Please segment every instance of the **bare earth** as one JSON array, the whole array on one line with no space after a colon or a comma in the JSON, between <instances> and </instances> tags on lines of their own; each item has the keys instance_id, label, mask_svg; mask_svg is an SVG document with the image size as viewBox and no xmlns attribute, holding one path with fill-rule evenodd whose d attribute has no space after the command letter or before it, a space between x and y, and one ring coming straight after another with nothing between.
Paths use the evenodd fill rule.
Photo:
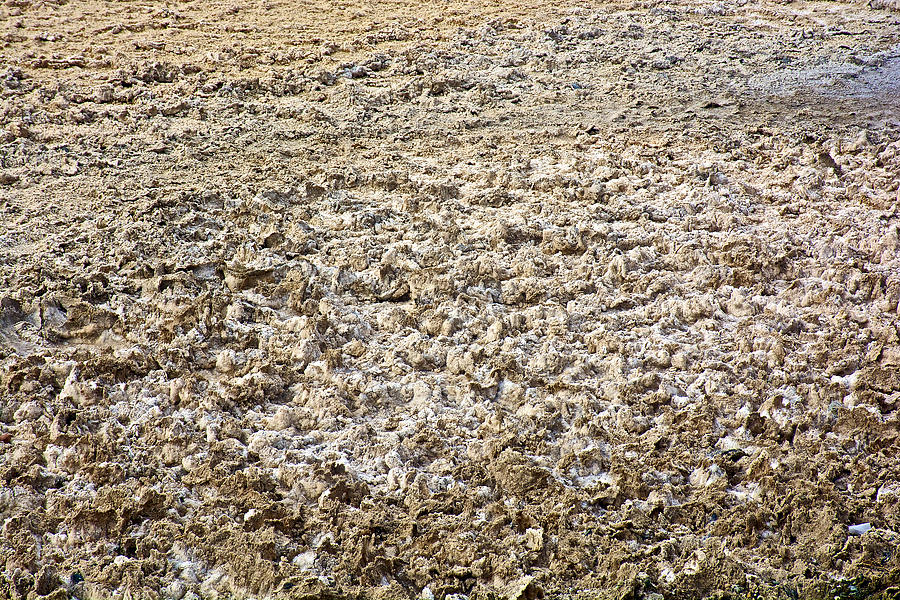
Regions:
<instances>
[{"instance_id":1,"label":"bare earth","mask_svg":"<svg viewBox=\"0 0 900 600\"><path fill-rule=\"evenodd\" d=\"M833 2L375 2L3 0L0 14L0 598L448 598L606 597L619 599L856 597L900 584L900 14L897 1Z\"/></svg>"}]
</instances>

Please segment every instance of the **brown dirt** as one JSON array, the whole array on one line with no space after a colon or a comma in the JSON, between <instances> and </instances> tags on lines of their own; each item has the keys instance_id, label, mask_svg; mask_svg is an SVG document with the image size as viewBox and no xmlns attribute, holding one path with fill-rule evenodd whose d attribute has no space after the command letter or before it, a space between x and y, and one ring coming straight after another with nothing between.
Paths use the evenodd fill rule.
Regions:
<instances>
[{"instance_id":1,"label":"brown dirt","mask_svg":"<svg viewBox=\"0 0 900 600\"><path fill-rule=\"evenodd\" d=\"M900 22L895 2L853 4L826 2L452 3L125 2L5 0L0 12L0 598L431 597L459 600L495 594L514 600L553 595L659 600L708 596L818 598L831 589L849 597L897 583L900 540Z\"/></svg>"}]
</instances>

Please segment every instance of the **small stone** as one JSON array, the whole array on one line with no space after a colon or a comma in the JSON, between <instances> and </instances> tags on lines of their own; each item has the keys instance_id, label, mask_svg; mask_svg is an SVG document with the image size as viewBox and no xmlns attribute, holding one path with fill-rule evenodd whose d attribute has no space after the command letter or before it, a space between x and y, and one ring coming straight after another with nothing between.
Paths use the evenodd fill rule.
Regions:
<instances>
[{"instance_id":1,"label":"small stone","mask_svg":"<svg viewBox=\"0 0 900 600\"><path fill-rule=\"evenodd\" d=\"M369 75L369 70L365 66L357 65L349 69L349 76L354 79L364 78Z\"/></svg>"},{"instance_id":2,"label":"small stone","mask_svg":"<svg viewBox=\"0 0 900 600\"><path fill-rule=\"evenodd\" d=\"M860 523L862 524L853 525L848 527L848 533L851 535L860 536L866 533L873 528L872 527L871 523Z\"/></svg>"}]
</instances>

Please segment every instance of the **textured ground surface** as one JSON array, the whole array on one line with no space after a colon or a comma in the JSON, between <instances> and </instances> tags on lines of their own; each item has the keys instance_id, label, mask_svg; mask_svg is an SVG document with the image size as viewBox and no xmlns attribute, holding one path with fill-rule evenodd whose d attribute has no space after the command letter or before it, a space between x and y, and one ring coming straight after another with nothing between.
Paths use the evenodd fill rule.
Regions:
<instances>
[{"instance_id":1,"label":"textured ground surface","mask_svg":"<svg viewBox=\"0 0 900 600\"><path fill-rule=\"evenodd\" d=\"M516 600L557 593L656 599L714 594L817 597L836 578L883 578L900 569L900 233L900 15L894 3L647 2L643 3L393 2L124 2L4 0L0 16L0 597L104 598L325 597L332 593L457 599L494 592Z\"/></svg>"}]
</instances>

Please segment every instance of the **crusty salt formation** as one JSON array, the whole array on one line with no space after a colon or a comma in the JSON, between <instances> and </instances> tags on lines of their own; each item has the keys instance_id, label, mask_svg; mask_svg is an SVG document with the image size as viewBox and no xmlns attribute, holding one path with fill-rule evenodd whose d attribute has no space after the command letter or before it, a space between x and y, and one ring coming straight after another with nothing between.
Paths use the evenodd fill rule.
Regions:
<instances>
[{"instance_id":1,"label":"crusty salt formation","mask_svg":"<svg viewBox=\"0 0 900 600\"><path fill-rule=\"evenodd\" d=\"M361 595L379 598L571 597L694 598L715 594L818 598L843 578L889 585L900 569L900 477L897 411L900 407L900 16L889 3L656 2L598 5L367 5L219 4L204 0L170 6L16 1L0 5L0 95L0 595L12 598L326 598Z\"/></svg>"}]
</instances>

